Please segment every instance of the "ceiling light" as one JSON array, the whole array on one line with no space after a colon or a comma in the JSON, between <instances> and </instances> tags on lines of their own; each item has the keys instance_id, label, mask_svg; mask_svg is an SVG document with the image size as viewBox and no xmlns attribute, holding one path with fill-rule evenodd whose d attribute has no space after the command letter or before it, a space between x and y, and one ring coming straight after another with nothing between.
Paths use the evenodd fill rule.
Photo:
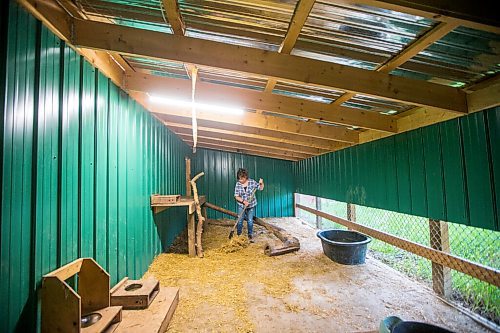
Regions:
<instances>
[{"instance_id":1,"label":"ceiling light","mask_svg":"<svg viewBox=\"0 0 500 333\"><path fill-rule=\"evenodd\" d=\"M243 108L234 107L230 106L222 106L209 104L199 103L194 103L194 105L197 110L204 111L227 114L237 115L241 115L245 112ZM149 97L151 102L157 103L165 105L175 106L189 108L193 108L193 103L190 101L180 100L167 97L163 97L155 96L150 95Z\"/></svg>"}]
</instances>

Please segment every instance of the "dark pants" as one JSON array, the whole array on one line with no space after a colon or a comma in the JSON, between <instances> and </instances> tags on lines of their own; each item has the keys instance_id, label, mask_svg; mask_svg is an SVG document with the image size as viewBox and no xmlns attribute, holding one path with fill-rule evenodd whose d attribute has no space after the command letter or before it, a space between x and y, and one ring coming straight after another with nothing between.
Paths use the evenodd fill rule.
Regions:
<instances>
[{"instance_id":1,"label":"dark pants","mask_svg":"<svg viewBox=\"0 0 500 333\"><path fill-rule=\"evenodd\" d=\"M237 227L237 235L241 235L242 234L243 224L243 220L247 219L248 236L251 237L253 233L253 220L255 212L255 207L251 207L253 208L247 208L245 212L242 216L238 222ZM244 208L245 207L238 206L238 215L240 215Z\"/></svg>"}]
</instances>

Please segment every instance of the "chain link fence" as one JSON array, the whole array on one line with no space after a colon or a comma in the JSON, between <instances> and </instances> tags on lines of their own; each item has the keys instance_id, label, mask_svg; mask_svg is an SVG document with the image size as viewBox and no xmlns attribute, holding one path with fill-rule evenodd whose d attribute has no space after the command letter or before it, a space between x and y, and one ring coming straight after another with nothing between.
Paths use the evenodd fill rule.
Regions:
<instances>
[{"instance_id":1,"label":"chain link fence","mask_svg":"<svg viewBox=\"0 0 500 333\"><path fill-rule=\"evenodd\" d=\"M494 231L477 228L459 224L430 220L426 218L384 210L345 203L343 202L299 194L296 199L297 203L389 234L469 260L476 263L496 269L500 269L500 233ZM429 260L418 255L373 238L369 248L370 255L379 260L434 289L438 294L450 301L470 309L496 324L500 324L500 288L468 275L434 263ZM328 229L332 228L347 229L341 225L302 210L298 209L297 216L312 226L321 229Z\"/></svg>"}]
</instances>

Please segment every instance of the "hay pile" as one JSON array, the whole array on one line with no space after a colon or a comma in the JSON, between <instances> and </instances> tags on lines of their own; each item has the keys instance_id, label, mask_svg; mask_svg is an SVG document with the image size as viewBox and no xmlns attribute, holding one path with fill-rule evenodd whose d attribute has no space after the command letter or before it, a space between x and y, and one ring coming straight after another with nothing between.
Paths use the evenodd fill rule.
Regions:
<instances>
[{"instance_id":1,"label":"hay pile","mask_svg":"<svg viewBox=\"0 0 500 333\"><path fill-rule=\"evenodd\" d=\"M269 257L263 254L263 244L274 236L263 234L259 236L256 243L250 244L246 237L236 237L229 241L228 236L230 228L222 226L207 225L203 240L205 255L203 259L189 257L183 254L168 253L159 255L151 265L145 277L153 276L158 279L163 286L177 286L181 287L179 304L168 331L179 332L198 330L206 331L206 328L193 326L193 319L202 316L219 332L252 332L255 328L248 313L249 299L248 292L259 285L263 286L267 295L280 299L294 291L293 281L296 276L322 274L331 270L330 261L323 255L313 255L299 252L277 257ZM288 311L299 311L294 305L287 305Z\"/></svg>"}]
</instances>

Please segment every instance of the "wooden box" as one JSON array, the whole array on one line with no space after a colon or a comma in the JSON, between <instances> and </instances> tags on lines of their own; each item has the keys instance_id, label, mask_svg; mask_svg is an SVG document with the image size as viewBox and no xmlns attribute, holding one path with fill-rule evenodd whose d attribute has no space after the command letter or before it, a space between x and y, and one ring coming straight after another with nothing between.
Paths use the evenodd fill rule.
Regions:
<instances>
[{"instance_id":1,"label":"wooden box","mask_svg":"<svg viewBox=\"0 0 500 333\"><path fill-rule=\"evenodd\" d=\"M115 330L122 319L122 306L110 306L109 274L91 258L80 258L48 274L43 277L41 293L41 332L77 332L98 333L105 332L109 333ZM66 281L74 275L78 275L78 290L73 289Z\"/></svg>"},{"instance_id":2,"label":"wooden box","mask_svg":"<svg viewBox=\"0 0 500 333\"><path fill-rule=\"evenodd\" d=\"M123 278L111 291L111 305L121 306L125 309L144 309L148 307L159 292L160 288L159 282L155 279L139 280L128 280L128 278Z\"/></svg>"},{"instance_id":3,"label":"wooden box","mask_svg":"<svg viewBox=\"0 0 500 333\"><path fill-rule=\"evenodd\" d=\"M171 204L175 203L179 200L180 196L181 195L161 195L155 194L151 196L151 205Z\"/></svg>"}]
</instances>

